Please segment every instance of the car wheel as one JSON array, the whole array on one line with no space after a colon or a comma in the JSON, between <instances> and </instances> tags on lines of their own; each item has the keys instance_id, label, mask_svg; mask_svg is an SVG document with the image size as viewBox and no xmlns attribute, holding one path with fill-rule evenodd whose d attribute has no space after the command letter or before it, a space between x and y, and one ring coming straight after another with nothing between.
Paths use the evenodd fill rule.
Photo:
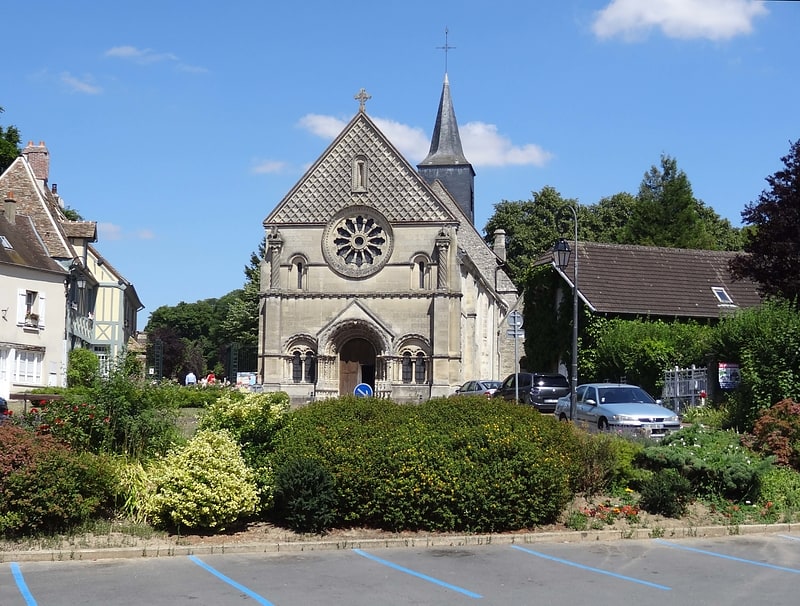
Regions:
<instances>
[{"instance_id":1,"label":"car wheel","mask_svg":"<svg viewBox=\"0 0 800 606\"><path fill-rule=\"evenodd\" d=\"M608 430L609 425L606 419L607 418L601 417L598 421L598 428L600 431L604 431Z\"/></svg>"}]
</instances>

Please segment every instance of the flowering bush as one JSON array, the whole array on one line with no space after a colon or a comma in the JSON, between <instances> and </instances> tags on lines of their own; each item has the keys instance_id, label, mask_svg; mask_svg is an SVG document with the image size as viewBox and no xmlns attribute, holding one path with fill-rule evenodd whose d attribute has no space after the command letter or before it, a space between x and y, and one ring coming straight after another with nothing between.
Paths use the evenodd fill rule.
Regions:
<instances>
[{"instance_id":1,"label":"flowering bush","mask_svg":"<svg viewBox=\"0 0 800 606\"><path fill-rule=\"evenodd\" d=\"M165 457L154 463L148 471L151 489L144 508L156 525L180 528L207 529L223 530L227 526L254 513L259 499L252 472L245 463L239 447L230 434L225 431L201 430L182 448L172 451Z\"/></svg>"},{"instance_id":2,"label":"flowering bush","mask_svg":"<svg viewBox=\"0 0 800 606\"><path fill-rule=\"evenodd\" d=\"M743 437L743 441L746 445L761 453L774 456L777 463L789 466L800 471L800 403L787 398L766 409L759 411L752 433Z\"/></svg>"}]
</instances>

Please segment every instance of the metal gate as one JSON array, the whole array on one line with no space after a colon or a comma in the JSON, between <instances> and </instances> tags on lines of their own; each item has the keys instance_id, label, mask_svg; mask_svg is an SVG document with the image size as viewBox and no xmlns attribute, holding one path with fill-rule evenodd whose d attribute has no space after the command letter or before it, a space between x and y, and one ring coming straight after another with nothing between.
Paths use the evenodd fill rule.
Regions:
<instances>
[{"instance_id":1,"label":"metal gate","mask_svg":"<svg viewBox=\"0 0 800 606\"><path fill-rule=\"evenodd\" d=\"M691 368L681 369L677 366L670 370L666 370L664 376L664 384L662 392L662 400L665 406L673 410L679 415L689 408L705 404L708 392L707 371L706 367L698 368L693 365Z\"/></svg>"}]
</instances>

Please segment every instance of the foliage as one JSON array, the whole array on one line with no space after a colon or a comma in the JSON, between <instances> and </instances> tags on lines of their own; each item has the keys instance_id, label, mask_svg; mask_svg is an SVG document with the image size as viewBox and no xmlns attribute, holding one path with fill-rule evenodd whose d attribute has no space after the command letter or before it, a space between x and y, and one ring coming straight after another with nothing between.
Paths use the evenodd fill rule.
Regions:
<instances>
[{"instance_id":1,"label":"foliage","mask_svg":"<svg viewBox=\"0 0 800 606\"><path fill-rule=\"evenodd\" d=\"M525 326L537 326L536 339L525 339L524 345L525 349L526 369L533 371L555 371L558 367L559 360L569 352L571 341L572 297L562 297L557 310L554 304L558 299L558 292L561 286L561 278L548 266L539 266L531 270L523 295L524 299L523 313Z\"/></svg>"},{"instance_id":2,"label":"foliage","mask_svg":"<svg viewBox=\"0 0 800 606\"><path fill-rule=\"evenodd\" d=\"M289 409L289 397L285 392L262 393L244 393L228 390L206 409L200 420L200 429L226 430L242 447L245 452L251 449L264 450L271 450L274 437Z\"/></svg>"},{"instance_id":3,"label":"foliage","mask_svg":"<svg viewBox=\"0 0 800 606\"><path fill-rule=\"evenodd\" d=\"M796 470L800 470L800 404L788 398L760 411L754 425L752 434L745 436L745 443L755 451L775 458L776 463L792 467Z\"/></svg>"},{"instance_id":4,"label":"foliage","mask_svg":"<svg viewBox=\"0 0 800 606\"><path fill-rule=\"evenodd\" d=\"M687 176L682 170L678 169L676 160L667 155L662 155L660 168L654 166L644 175L630 220L627 225L626 243L654 246L699 249L717 249L718 245L703 219L714 216L702 203L695 199ZM719 230L720 224L715 222L714 228Z\"/></svg>"},{"instance_id":5,"label":"foliage","mask_svg":"<svg viewBox=\"0 0 800 606\"><path fill-rule=\"evenodd\" d=\"M758 307L738 311L735 315L722 319L714 331L711 347L716 358L721 361L738 362L740 366L740 384L728 397L731 420L734 427L744 432L751 430L759 410L767 408L777 402L787 398L800 400L800 313L788 303L773 301Z\"/></svg>"},{"instance_id":6,"label":"foliage","mask_svg":"<svg viewBox=\"0 0 800 606\"><path fill-rule=\"evenodd\" d=\"M20 154L20 134L18 128L12 125L4 128L0 125L0 174L7 169ZM0 113L4 113L4 109L0 107Z\"/></svg>"},{"instance_id":7,"label":"foliage","mask_svg":"<svg viewBox=\"0 0 800 606\"><path fill-rule=\"evenodd\" d=\"M435 399L417 406L399 405L376 399L344 398L317 403L291 412L286 426L278 433L273 467L280 469L288 460L314 458L334 475L336 490L337 523L362 524L394 529L495 531L530 527L555 520L570 497L570 477L579 472L577 465L566 453L574 452L577 439L574 428L527 408L501 401L472 398Z\"/></svg>"},{"instance_id":8,"label":"foliage","mask_svg":"<svg viewBox=\"0 0 800 606\"><path fill-rule=\"evenodd\" d=\"M582 381L625 381L639 385L651 394L659 394L663 383L664 370L675 366L688 367L693 364L704 365L713 329L708 326L692 322L673 321L669 323L659 320L653 321L641 318L631 320L617 319L606 320L600 319L593 321L588 330L587 343L582 346Z\"/></svg>"},{"instance_id":9,"label":"foliage","mask_svg":"<svg viewBox=\"0 0 800 606\"><path fill-rule=\"evenodd\" d=\"M658 444L644 448L638 461L643 467L653 470L673 469L690 481L696 496L705 497L718 497L738 501L756 495L759 476L772 467L772 461L761 457L741 444L739 434L731 431L716 430L694 425L668 435Z\"/></svg>"},{"instance_id":10,"label":"foliage","mask_svg":"<svg viewBox=\"0 0 800 606\"><path fill-rule=\"evenodd\" d=\"M563 198L557 190L550 186L545 186L540 191L532 193L532 199L523 201L502 201L496 204L494 214L487 223L485 230L488 238L493 238L496 229L503 229L506 233L507 260L510 277L518 284L522 283L527 270L538 257L551 248L559 237L564 235L567 220L572 221L572 216L564 206L570 205L580 209L577 200ZM566 233L572 233L570 229L566 229Z\"/></svg>"},{"instance_id":11,"label":"foliage","mask_svg":"<svg viewBox=\"0 0 800 606\"><path fill-rule=\"evenodd\" d=\"M778 511L791 512L800 511L800 474L797 470L786 467L775 467L762 474L759 481L758 503L766 506L771 503Z\"/></svg>"},{"instance_id":12,"label":"foliage","mask_svg":"<svg viewBox=\"0 0 800 606\"><path fill-rule=\"evenodd\" d=\"M234 439L225 431L200 430L184 447L174 450L148 468L151 485L151 491L147 499L146 511L156 525L177 528L209 529L222 530L228 526L253 514L259 501L251 470L247 466Z\"/></svg>"},{"instance_id":13,"label":"foliage","mask_svg":"<svg viewBox=\"0 0 800 606\"><path fill-rule=\"evenodd\" d=\"M725 403L708 403L701 406L690 406L682 413L682 422L689 424L697 424L716 429L724 429L730 426L730 414Z\"/></svg>"},{"instance_id":14,"label":"foliage","mask_svg":"<svg viewBox=\"0 0 800 606\"><path fill-rule=\"evenodd\" d=\"M97 516L107 514L110 507L116 479L108 460L85 452L75 452L47 436L40 436L20 427L4 425L0 427L0 449L4 453L0 467L0 533L14 535L63 530Z\"/></svg>"},{"instance_id":15,"label":"foliage","mask_svg":"<svg viewBox=\"0 0 800 606\"><path fill-rule=\"evenodd\" d=\"M642 475L634 463L644 449L643 444L610 433L593 433L579 432L577 448L573 455L582 471L572 477L572 487L575 492L589 497L599 494L611 494L620 493L640 480Z\"/></svg>"},{"instance_id":16,"label":"foliage","mask_svg":"<svg viewBox=\"0 0 800 606\"><path fill-rule=\"evenodd\" d=\"M69 352L68 358L67 375L67 385L70 387L90 387L98 377L100 368L99 359L95 353L88 349L82 348L78 348Z\"/></svg>"},{"instance_id":17,"label":"foliage","mask_svg":"<svg viewBox=\"0 0 800 606\"><path fill-rule=\"evenodd\" d=\"M757 201L746 205L742 215L743 222L756 229L749 230L744 247L745 254L736 256L731 263L731 270L735 276L751 279L759 283L761 291L767 295L777 295L800 304L800 219L800 139L791 144L789 153L781 159L785 167L765 179L771 188L762 192Z\"/></svg>"},{"instance_id":18,"label":"foliage","mask_svg":"<svg viewBox=\"0 0 800 606\"><path fill-rule=\"evenodd\" d=\"M275 471L275 501L274 510L278 520L291 529L301 532L319 533L331 528L336 518L335 504L336 499L334 478L321 461L309 457L287 460Z\"/></svg>"},{"instance_id":19,"label":"foliage","mask_svg":"<svg viewBox=\"0 0 800 606\"><path fill-rule=\"evenodd\" d=\"M691 498L692 489L690 481L679 473L678 469L670 468L664 468L657 471L644 480L640 488L640 506L648 512L676 518L681 516L685 513Z\"/></svg>"}]
</instances>

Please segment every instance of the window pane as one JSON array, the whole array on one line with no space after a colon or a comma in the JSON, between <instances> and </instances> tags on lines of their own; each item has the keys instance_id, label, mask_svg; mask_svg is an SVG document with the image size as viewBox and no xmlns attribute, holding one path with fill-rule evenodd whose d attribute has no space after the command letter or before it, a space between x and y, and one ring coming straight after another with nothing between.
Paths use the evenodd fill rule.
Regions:
<instances>
[{"instance_id":1,"label":"window pane","mask_svg":"<svg viewBox=\"0 0 800 606\"><path fill-rule=\"evenodd\" d=\"M417 384L421 384L425 383L426 374L425 361L425 355L421 352L416 355L415 374L415 381Z\"/></svg>"},{"instance_id":2,"label":"window pane","mask_svg":"<svg viewBox=\"0 0 800 606\"><path fill-rule=\"evenodd\" d=\"M403 353L402 370L402 383L411 383L412 379L412 362L410 352Z\"/></svg>"},{"instance_id":3,"label":"window pane","mask_svg":"<svg viewBox=\"0 0 800 606\"><path fill-rule=\"evenodd\" d=\"M292 362L292 378L294 383L298 383L302 382L302 364L300 354L299 352L294 352Z\"/></svg>"}]
</instances>

